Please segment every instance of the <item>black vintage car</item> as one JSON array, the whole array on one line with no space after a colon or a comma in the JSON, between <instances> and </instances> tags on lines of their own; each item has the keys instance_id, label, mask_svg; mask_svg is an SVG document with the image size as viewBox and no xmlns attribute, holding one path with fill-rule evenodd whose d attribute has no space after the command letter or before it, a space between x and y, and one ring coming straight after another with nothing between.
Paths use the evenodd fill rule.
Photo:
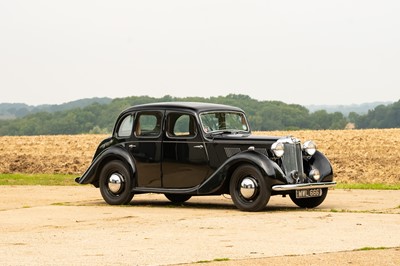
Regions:
<instances>
[{"instance_id":1,"label":"black vintage car","mask_svg":"<svg viewBox=\"0 0 400 266\"><path fill-rule=\"evenodd\" d=\"M327 195L329 187L334 186L332 166L328 160L316 147L312 141L307 141L302 144L299 140L291 136L281 137L252 135L245 113L239 108L225 105L190 102L170 102L138 105L125 110L119 115L111 136L100 143L96 151L91 165L81 177L76 178L76 182L82 184L92 184L100 189L101 195L109 205L129 204L134 194L145 193L162 193L171 201L177 203L185 202L193 196L229 194L237 208L244 211L260 211L265 207L271 195L289 195L293 202L302 208L312 208L321 204Z\"/></svg>"}]
</instances>

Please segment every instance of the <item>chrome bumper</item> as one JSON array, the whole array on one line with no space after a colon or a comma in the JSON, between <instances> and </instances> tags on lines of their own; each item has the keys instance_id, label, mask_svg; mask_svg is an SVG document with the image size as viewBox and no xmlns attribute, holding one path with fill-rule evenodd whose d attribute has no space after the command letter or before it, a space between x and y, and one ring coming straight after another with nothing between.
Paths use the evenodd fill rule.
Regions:
<instances>
[{"instance_id":1,"label":"chrome bumper","mask_svg":"<svg viewBox=\"0 0 400 266\"><path fill-rule=\"evenodd\" d=\"M306 189L310 189L327 188L332 187L336 185L336 183L334 180L333 182L329 182L311 183L294 184L276 185L272 186L272 190L275 191L289 191Z\"/></svg>"}]
</instances>

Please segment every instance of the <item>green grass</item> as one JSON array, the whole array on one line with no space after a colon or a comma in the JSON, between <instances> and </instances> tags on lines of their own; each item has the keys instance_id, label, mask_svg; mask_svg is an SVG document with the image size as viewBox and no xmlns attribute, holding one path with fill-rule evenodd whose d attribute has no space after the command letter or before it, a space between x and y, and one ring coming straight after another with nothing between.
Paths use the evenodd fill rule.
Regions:
<instances>
[{"instance_id":1,"label":"green grass","mask_svg":"<svg viewBox=\"0 0 400 266\"><path fill-rule=\"evenodd\" d=\"M60 186L66 186L77 185L74 180L77 175L55 174L0 174L0 185L37 185ZM380 183L364 184L358 183L352 184L338 183L336 187L338 189L361 189L384 190L400 190L400 184L384 184Z\"/></svg>"},{"instance_id":2,"label":"green grass","mask_svg":"<svg viewBox=\"0 0 400 266\"><path fill-rule=\"evenodd\" d=\"M338 183L335 188L342 189L362 189L381 190L400 190L400 184L390 184L376 183L366 184L362 183L346 184Z\"/></svg>"},{"instance_id":3,"label":"green grass","mask_svg":"<svg viewBox=\"0 0 400 266\"><path fill-rule=\"evenodd\" d=\"M0 174L0 185L32 185L55 186L66 186L77 185L74 180L77 175L54 174Z\"/></svg>"},{"instance_id":4,"label":"green grass","mask_svg":"<svg viewBox=\"0 0 400 266\"><path fill-rule=\"evenodd\" d=\"M228 261L231 259L227 258L217 258L213 260L203 260L195 262L197 264L209 263L216 262Z\"/></svg>"},{"instance_id":5,"label":"green grass","mask_svg":"<svg viewBox=\"0 0 400 266\"><path fill-rule=\"evenodd\" d=\"M355 251L364 251L377 250L381 250L392 249L389 247L365 247L357 249L353 250Z\"/></svg>"}]
</instances>

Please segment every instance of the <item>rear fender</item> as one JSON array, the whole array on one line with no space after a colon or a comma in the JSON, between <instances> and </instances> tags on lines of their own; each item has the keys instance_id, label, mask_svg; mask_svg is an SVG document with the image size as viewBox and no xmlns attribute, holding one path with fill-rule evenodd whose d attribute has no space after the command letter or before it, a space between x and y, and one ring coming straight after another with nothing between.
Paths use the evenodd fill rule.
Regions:
<instances>
[{"instance_id":1,"label":"rear fender","mask_svg":"<svg viewBox=\"0 0 400 266\"><path fill-rule=\"evenodd\" d=\"M127 164L132 178L136 172L135 162L133 158L128 151L121 146L114 146L104 151L96 156L89 167L81 177L76 178L76 182L80 184L92 184L98 188L98 183L100 172L103 166L108 162L114 160L120 160Z\"/></svg>"}]
</instances>

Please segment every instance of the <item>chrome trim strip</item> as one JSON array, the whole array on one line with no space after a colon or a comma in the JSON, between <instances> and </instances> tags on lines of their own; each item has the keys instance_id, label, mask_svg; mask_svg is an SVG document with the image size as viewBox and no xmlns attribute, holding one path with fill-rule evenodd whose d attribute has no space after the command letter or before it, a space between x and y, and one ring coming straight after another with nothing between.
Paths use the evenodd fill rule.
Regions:
<instances>
[{"instance_id":1,"label":"chrome trim strip","mask_svg":"<svg viewBox=\"0 0 400 266\"><path fill-rule=\"evenodd\" d=\"M272 188L273 191L290 191L295 190L310 189L323 188L327 188L332 187L336 185L336 182L334 181L332 182L328 182L310 183L294 184L278 185L274 185Z\"/></svg>"}]
</instances>

